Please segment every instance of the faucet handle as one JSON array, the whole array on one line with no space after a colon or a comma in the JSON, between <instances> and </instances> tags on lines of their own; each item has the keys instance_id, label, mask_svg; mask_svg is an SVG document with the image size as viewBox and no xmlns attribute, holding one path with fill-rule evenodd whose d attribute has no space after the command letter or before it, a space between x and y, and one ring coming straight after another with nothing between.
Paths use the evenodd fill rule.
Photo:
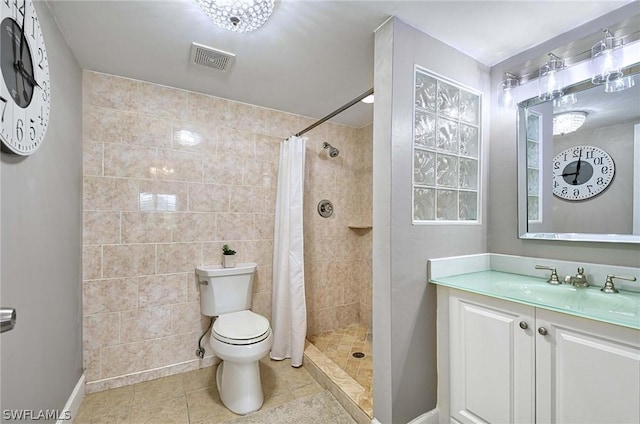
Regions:
<instances>
[{"instance_id":1,"label":"faucet handle","mask_svg":"<svg viewBox=\"0 0 640 424\"><path fill-rule=\"evenodd\" d=\"M558 277L557 271L555 267L552 267L540 265L536 265L534 269L550 270L551 271L551 275L547 281L548 283L554 285L558 285L562 284Z\"/></svg>"},{"instance_id":2,"label":"faucet handle","mask_svg":"<svg viewBox=\"0 0 640 424\"><path fill-rule=\"evenodd\" d=\"M610 274L608 274L604 285L601 289L602 292L609 293L617 293L620 291L619 290L615 288L613 281L614 278L623 280L632 281L637 281L637 278L635 276L633 277L617 276Z\"/></svg>"}]
</instances>

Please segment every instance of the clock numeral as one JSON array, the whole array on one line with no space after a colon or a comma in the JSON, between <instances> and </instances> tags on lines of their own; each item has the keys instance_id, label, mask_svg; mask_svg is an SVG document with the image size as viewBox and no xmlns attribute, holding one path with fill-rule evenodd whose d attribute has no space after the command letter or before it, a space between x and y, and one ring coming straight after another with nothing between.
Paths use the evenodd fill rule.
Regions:
<instances>
[{"instance_id":1,"label":"clock numeral","mask_svg":"<svg viewBox=\"0 0 640 424\"><path fill-rule=\"evenodd\" d=\"M609 170L608 166L602 166L601 171L603 174L607 174Z\"/></svg>"},{"instance_id":2,"label":"clock numeral","mask_svg":"<svg viewBox=\"0 0 640 424\"><path fill-rule=\"evenodd\" d=\"M594 159L594 164L597 165L602 165L603 161L603 157L597 157L595 158Z\"/></svg>"},{"instance_id":3,"label":"clock numeral","mask_svg":"<svg viewBox=\"0 0 640 424\"><path fill-rule=\"evenodd\" d=\"M38 114L39 122L41 126L44 126L44 119L43 106L41 106L40 109L40 113Z\"/></svg>"},{"instance_id":4,"label":"clock numeral","mask_svg":"<svg viewBox=\"0 0 640 424\"><path fill-rule=\"evenodd\" d=\"M14 0L14 5L17 9L19 13L23 16L24 16L25 10L24 12L25 2L22 3L22 5L18 5L18 4L17 0Z\"/></svg>"},{"instance_id":5,"label":"clock numeral","mask_svg":"<svg viewBox=\"0 0 640 424\"><path fill-rule=\"evenodd\" d=\"M0 122L4 122L5 113L7 105L7 99L3 98L5 97L0 96L0 102L1 100L4 104L3 107L2 114Z\"/></svg>"},{"instance_id":6,"label":"clock numeral","mask_svg":"<svg viewBox=\"0 0 640 424\"><path fill-rule=\"evenodd\" d=\"M602 185L604 184L604 180L603 177L598 177L600 178L597 178L596 182L598 185Z\"/></svg>"},{"instance_id":7,"label":"clock numeral","mask_svg":"<svg viewBox=\"0 0 640 424\"><path fill-rule=\"evenodd\" d=\"M39 58L38 65L40 69L44 69L43 64L44 58L45 58L43 50L39 46L38 51L38 56Z\"/></svg>"},{"instance_id":8,"label":"clock numeral","mask_svg":"<svg viewBox=\"0 0 640 424\"><path fill-rule=\"evenodd\" d=\"M562 195L566 195L568 191L567 187L563 187L563 188L561 192Z\"/></svg>"},{"instance_id":9,"label":"clock numeral","mask_svg":"<svg viewBox=\"0 0 640 424\"><path fill-rule=\"evenodd\" d=\"M35 120L34 120L30 118L29 134L30 138L32 141L35 140L37 134L36 129L33 124L35 123Z\"/></svg>"},{"instance_id":10,"label":"clock numeral","mask_svg":"<svg viewBox=\"0 0 640 424\"><path fill-rule=\"evenodd\" d=\"M577 188L573 190L573 195L576 197L580 195L580 189Z\"/></svg>"},{"instance_id":11,"label":"clock numeral","mask_svg":"<svg viewBox=\"0 0 640 424\"><path fill-rule=\"evenodd\" d=\"M21 142L23 138L24 134L23 128L24 124L23 120L22 119L18 119L16 125L16 137L19 142Z\"/></svg>"},{"instance_id":12,"label":"clock numeral","mask_svg":"<svg viewBox=\"0 0 640 424\"><path fill-rule=\"evenodd\" d=\"M46 101L47 101L48 97L48 91L47 87L48 87L46 82L42 82L41 84L43 100Z\"/></svg>"},{"instance_id":13,"label":"clock numeral","mask_svg":"<svg viewBox=\"0 0 640 424\"><path fill-rule=\"evenodd\" d=\"M554 162L554 169L560 169L560 162Z\"/></svg>"},{"instance_id":14,"label":"clock numeral","mask_svg":"<svg viewBox=\"0 0 640 424\"><path fill-rule=\"evenodd\" d=\"M32 28L31 35L32 39L36 39L35 31L37 22L38 21L37 17L33 16L31 17L32 23ZM41 50L40 48L39 50Z\"/></svg>"},{"instance_id":15,"label":"clock numeral","mask_svg":"<svg viewBox=\"0 0 640 424\"><path fill-rule=\"evenodd\" d=\"M572 153L573 158L579 158L580 156L581 150L574 150Z\"/></svg>"},{"instance_id":16,"label":"clock numeral","mask_svg":"<svg viewBox=\"0 0 640 424\"><path fill-rule=\"evenodd\" d=\"M10 4L9 0L4 0L5 5L10 8Z\"/></svg>"},{"instance_id":17,"label":"clock numeral","mask_svg":"<svg viewBox=\"0 0 640 424\"><path fill-rule=\"evenodd\" d=\"M557 188L559 185L560 184L556 181L553 182L554 188Z\"/></svg>"},{"instance_id":18,"label":"clock numeral","mask_svg":"<svg viewBox=\"0 0 640 424\"><path fill-rule=\"evenodd\" d=\"M593 151L587 151L585 157L587 159L593 159Z\"/></svg>"},{"instance_id":19,"label":"clock numeral","mask_svg":"<svg viewBox=\"0 0 640 424\"><path fill-rule=\"evenodd\" d=\"M592 193L593 185L588 185L586 186L587 188L590 195Z\"/></svg>"}]
</instances>

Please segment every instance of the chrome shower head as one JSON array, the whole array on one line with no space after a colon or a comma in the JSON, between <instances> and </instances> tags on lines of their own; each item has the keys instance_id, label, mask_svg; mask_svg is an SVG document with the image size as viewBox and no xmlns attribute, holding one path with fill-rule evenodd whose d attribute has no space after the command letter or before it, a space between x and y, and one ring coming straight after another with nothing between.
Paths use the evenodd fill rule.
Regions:
<instances>
[{"instance_id":1,"label":"chrome shower head","mask_svg":"<svg viewBox=\"0 0 640 424\"><path fill-rule=\"evenodd\" d=\"M339 154L339 150L331 145L327 142L324 142L323 144L323 148L325 149L329 149L329 156L333 158L337 157Z\"/></svg>"}]
</instances>

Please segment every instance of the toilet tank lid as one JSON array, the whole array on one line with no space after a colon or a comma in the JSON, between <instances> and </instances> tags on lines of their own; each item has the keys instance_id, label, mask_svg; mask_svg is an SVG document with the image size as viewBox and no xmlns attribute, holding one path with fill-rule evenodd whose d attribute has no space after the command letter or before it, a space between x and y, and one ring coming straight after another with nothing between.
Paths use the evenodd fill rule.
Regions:
<instances>
[{"instance_id":1,"label":"toilet tank lid","mask_svg":"<svg viewBox=\"0 0 640 424\"><path fill-rule=\"evenodd\" d=\"M196 272L199 276L208 277L213 277L233 275L252 273L254 272L258 264L254 262L248 262L244 263L237 263L235 267L229 268L225 268L220 265L197 266Z\"/></svg>"}]
</instances>

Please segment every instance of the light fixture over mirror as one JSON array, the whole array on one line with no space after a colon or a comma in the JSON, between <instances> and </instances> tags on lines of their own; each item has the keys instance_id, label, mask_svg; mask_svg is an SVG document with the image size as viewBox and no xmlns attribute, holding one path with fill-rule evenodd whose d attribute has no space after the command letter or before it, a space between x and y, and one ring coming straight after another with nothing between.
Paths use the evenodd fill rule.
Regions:
<instances>
[{"instance_id":1,"label":"light fixture over mirror","mask_svg":"<svg viewBox=\"0 0 640 424\"><path fill-rule=\"evenodd\" d=\"M502 109L509 110L515 110L517 103L517 99L514 90L519 84L519 79L514 74L506 72L504 76L504 80L498 85L498 103Z\"/></svg>"},{"instance_id":2,"label":"light fixture over mirror","mask_svg":"<svg viewBox=\"0 0 640 424\"><path fill-rule=\"evenodd\" d=\"M539 97L541 101L546 101L561 97L565 93L563 92L564 84L563 75L561 72L565 67L562 59L552 53L548 53L549 58L548 62L539 68Z\"/></svg>"},{"instance_id":3,"label":"light fixture over mirror","mask_svg":"<svg viewBox=\"0 0 640 424\"><path fill-rule=\"evenodd\" d=\"M616 38L608 29L604 29L604 38L593 46L591 50L591 58L592 76L591 81L594 85L598 85L617 80L623 76L621 69L621 62L620 58L621 50L618 48L622 46L622 40Z\"/></svg>"},{"instance_id":4,"label":"light fixture over mirror","mask_svg":"<svg viewBox=\"0 0 640 424\"><path fill-rule=\"evenodd\" d=\"M253 31L263 26L272 14L274 7L274 0L198 0L199 5L209 17L213 20L215 24L225 29L236 32L248 32Z\"/></svg>"}]
</instances>

